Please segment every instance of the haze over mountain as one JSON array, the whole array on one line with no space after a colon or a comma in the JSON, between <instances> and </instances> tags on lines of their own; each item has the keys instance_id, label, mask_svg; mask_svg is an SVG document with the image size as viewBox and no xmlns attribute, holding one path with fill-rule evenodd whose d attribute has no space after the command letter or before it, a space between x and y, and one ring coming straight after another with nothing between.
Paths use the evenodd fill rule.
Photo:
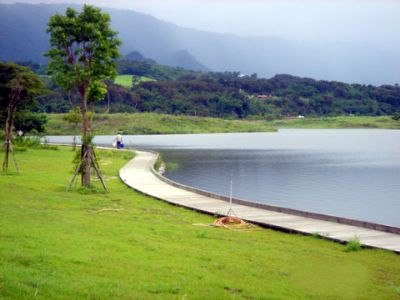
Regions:
<instances>
[{"instance_id":1,"label":"haze over mountain","mask_svg":"<svg viewBox=\"0 0 400 300\"><path fill-rule=\"evenodd\" d=\"M400 56L398 52L373 43L348 42L326 42L296 41L287 39L262 37L247 37L230 34L214 33L181 27L155 18L149 15L128 10L104 8L111 16L113 29L117 30L123 42L121 50L124 55L136 50L146 57L153 59L162 64L200 70L225 71L240 71L246 74L256 73L260 76L271 77L276 74L284 73L321 79L372 84L391 84L400 82ZM19 60L46 61L42 54L48 47L48 37L45 32L46 24L50 16L56 12L64 13L67 4L40 4L34 5L17 3L8 5L0 4L0 60Z\"/></svg>"}]
</instances>

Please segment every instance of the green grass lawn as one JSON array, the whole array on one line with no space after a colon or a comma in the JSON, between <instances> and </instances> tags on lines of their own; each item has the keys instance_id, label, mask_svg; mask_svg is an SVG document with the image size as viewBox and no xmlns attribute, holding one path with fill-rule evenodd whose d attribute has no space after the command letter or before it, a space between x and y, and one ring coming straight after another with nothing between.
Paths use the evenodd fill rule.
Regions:
<instances>
[{"instance_id":1,"label":"green grass lawn","mask_svg":"<svg viewBox=\"0 0 400 300\"><path fill-rule=\"evenodd\" d=\"M92 128L96 134L114 134L118 131L122 131L126 134L162 134L185 133L205 133L228 132L255 132L276 131L269 124L265 122L241 120L227 120L216 118L212 118L188 116L179 116L151 113L138 113L128 114L120 113L118 114L95 114L94 119L92 124ZM62 118L63 114L47 114L49 121L46 127L46 134L53 135L80 134L81 126L73 128L73 125L67 124Z\"/></svg>"},{"instance_id":2,"label":"green grass lawn","mask_svg":"<svg viewBox=\"0 0 400 300\"><path fill-rule=\"evenodd\" d=\"M314 117L301 119L281 120L276 120L271 122L271 126L281 128L368 128L391 129L400 129L400 121L393 120L391 116L340 116L336 117Z\"/></svg>"},{"instance_id":3,"label":"green grass lawn","mask_svg":"<svg viewBox=\"0 0 400 300\"><path fill-rule=\"evenodd\" d=\"M154 79L147 77L143 76L127 75L119 75L115 78L114 83L125 87L132 87L133 82L133 78L135 78L135 82L136 84L142 82L150 81L154 81Z\"/></svg>"},{"instance_id":4,"label":"green grass lawn","mask_svg":"<svg viewBox=\"0 0 400 300\"><path fill-rule=\"evenodd\" d=\"M126 152L98 152L101 159L100 166L105 173L110 193L84 194L77 189L70 192L64 191L72 174L73 151L61 147L58 151L52 150L29 149L25 152L17 152L17 158L22 171L19 176L12 172L0 175L0 299L400 299L400 256L381 250L363 250L356 252L345 252L345 246L316 238L265 230L247 232L193 225L212 223L213 217L170 205L139 194L128 188L117 178L118 170L132 156ZM95 212L104 208L124 209L120 211Z\"/></svg>"},{"instance_id":5,"label":"green grass lawn","mask_svg":"<svg viewBox=\"0 0 400 300\"><path fill-rule=\"evenodd\" d=\"M258 120L228 120L217 118L200 117L179 115L180 116L151 113L118 113L116 114L95 114L92 128L96 134L114 134L119 131L123 131L126 134L176 134L193 133L260 132L276 131L276 128L366 128L393 129L400 129L400 121L395 121L389 116L374 117L362 116L350 116L326 117L268 121ZM80 134L80 126L76 127L66 123L62 118L64 114L47 114L49 120L46 129L46 134L51 135L57 135Z\"/></svg>"}]
</instances>

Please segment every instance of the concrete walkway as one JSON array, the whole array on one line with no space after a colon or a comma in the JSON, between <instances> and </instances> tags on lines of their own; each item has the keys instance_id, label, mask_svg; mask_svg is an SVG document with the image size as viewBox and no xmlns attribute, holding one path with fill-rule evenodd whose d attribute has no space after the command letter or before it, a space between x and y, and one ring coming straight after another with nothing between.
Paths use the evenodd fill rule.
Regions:
<instances>
[{"instance_id":1,"label":"concrete walkway","mask_svg":"<svg viewBox=\"0 0 400 300\"><path fill-rule=\"evenodd\" d=\"M386 249L400 253L400 234L364 228L360 226L347 225L288 213L284 213L245 205L233 204L233 210L237 216L243 219L263 226L291 232L296 232L306 234L313 234L317 233L326 238L344 243L357 237L363 245L376 248ZM229 203L214 197L202 195L198 193L174 186L162 180L152 172L152 168L157 158L157 154L143 151L136 151L136 157L125 165L120 171L120 178L130 187L145 194L170 203L205 213L222 215L226 214L229 208Z\"/></svg>"}]
</instances>

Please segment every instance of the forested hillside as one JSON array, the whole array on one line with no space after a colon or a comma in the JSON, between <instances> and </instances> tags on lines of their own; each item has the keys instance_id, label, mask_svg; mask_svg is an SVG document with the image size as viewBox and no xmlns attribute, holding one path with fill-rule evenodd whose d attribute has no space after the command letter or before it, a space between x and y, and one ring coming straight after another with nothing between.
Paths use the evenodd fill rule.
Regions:
<instances>
[{"instance_id":1,"label":"forested hillside","mask_svg":"<svg viewBox=\"0 0 400 300\"><path fill-rule=\"evenodd\" d=\"M355 84L348 84L332 81L319 81L308 78L301 78L289 75L277 75L269 79L257 78L256 74L247 76L236 72L228 72L220 73L193 71L160 65L148 59L143 59L139 61L124 60L119 62L119 74L133 74L132 87L126 87L107 82L109 91L105 99L95 105L94 109L100 112L151 112L205 116L243 118L271 118L288 117L301 115L308 116L357 115L392 115L400 110L400 87L396 85L385 85L379 86ZM55 85L51 77L42 76L52 92L39 99L39 111L48 112L65 112L78 104L75 93L67 93ZM43 66L33 65L33 69L39 72L43 71ZM142 75L154 81L144 81L138 80Z\"/></svg>"}]
</instances>

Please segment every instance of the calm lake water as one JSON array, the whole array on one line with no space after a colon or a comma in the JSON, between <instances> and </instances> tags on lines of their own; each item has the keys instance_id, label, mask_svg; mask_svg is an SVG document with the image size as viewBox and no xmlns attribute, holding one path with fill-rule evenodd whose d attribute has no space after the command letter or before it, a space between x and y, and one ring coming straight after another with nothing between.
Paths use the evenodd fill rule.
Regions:
<instances>
[{"instance_id":1,"label":"calm lake water","mask_svg":"<svg viewBox=\"0 0 400 300\"><path fill-rule=\"evenodd\" d=\"M273 133L251 133L147 136L124 136L124 142L129 147L148 148L161 152L165 161L175 163L179 166L176 170L167 171L166 176L171 179L184 184L220 194L229 195L230 180L233 179L233 196L252 201L375 222L400 227L400 130L344 129L339 130L289 129ZM114 136L98 136L94 141L100 145L110 145ZM52 142L63 142L70 141L68 137L49 137Z\"/></svg>"}]
</instances>

